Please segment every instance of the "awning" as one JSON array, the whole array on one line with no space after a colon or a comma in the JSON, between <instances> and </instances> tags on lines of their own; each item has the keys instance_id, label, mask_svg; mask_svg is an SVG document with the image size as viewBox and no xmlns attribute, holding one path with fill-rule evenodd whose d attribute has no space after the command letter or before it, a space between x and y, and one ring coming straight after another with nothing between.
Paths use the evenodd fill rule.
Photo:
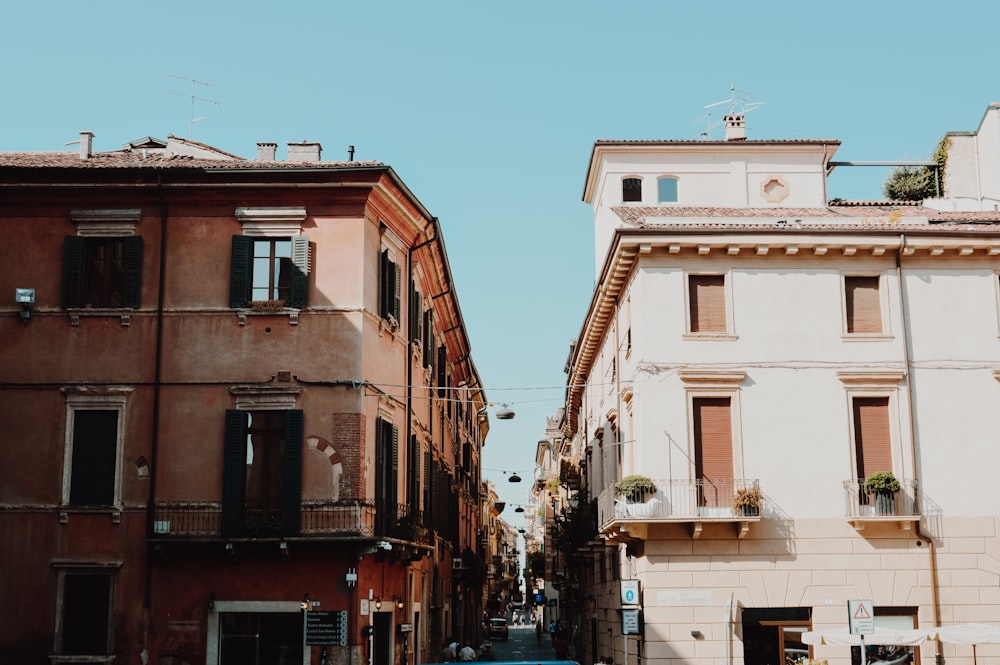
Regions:
<instances>
[{"instance_id":1,"label":"awning","mask_svg":"<svg viewBox=\"0 0 1000 665\"><path fill-rule=\"evenodd\" d=\"M802 642L812 645L827 645L860 646L863 638L864 645L918 646L932 636L927 630L919 629L908 630L876 627L875 631L864 635L851 634L848 627L841 628L802 632Z\"/></svg>"}]
</instances>

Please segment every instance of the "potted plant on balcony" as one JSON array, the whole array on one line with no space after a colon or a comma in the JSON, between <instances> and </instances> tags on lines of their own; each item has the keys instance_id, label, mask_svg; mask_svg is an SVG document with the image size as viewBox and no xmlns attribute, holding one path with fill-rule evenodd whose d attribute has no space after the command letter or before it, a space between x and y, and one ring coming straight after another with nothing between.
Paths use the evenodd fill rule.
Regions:
<instances>
[{"instance_id":1,"label":"potted plant on balcony","mask_svg":"<svg viewBox=\"0 0 1000 665\"><path fill-rule=\"evenodd\" d=\"M885 515L895 514L895 495L902 487L891 471L880 471L871 473L864 480L864 492L869 495L874 495L876 514Z\"/></svg>"},{"instance_id":2,"label":"potted plant on balcony","mask_svg":"<svg viewBox=\"0 0 1000 665\"><path fill-rule=\"evenodd\" d=\"M738 516L756 517L760 515L760 511L763 501L763 496L757 484L745 487L739 488L735 494L732 505L733 515Z\"/></svg>"},{"instance_id":3,"label":"potted plant on balcony","mask_svg":"<svg viewBox=\"0 0 1000 665\"><path fill-rule=\"evenodd\" d=\"M641 475L628 475L619 480L614 484L614 488L616 495L620 496L630 503L643 503L646 499L646 495L655 493L657 488L653 482L649 477Z\"/></svg>"}]
</instances>

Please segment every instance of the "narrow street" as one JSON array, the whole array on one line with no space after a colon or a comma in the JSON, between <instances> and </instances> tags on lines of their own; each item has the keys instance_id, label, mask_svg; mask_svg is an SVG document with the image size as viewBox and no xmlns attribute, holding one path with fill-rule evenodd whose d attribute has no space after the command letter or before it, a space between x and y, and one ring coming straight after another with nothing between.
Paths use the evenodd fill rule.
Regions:
<instances>
[{"instance_id":1,"label":"narrow street","mask_svg":"<svg viewBox=\"0 0 1000 665\"><path fill-rule=\"evenodd\" d=\"M491 643L497 660L545 661L555 659L555 655L553 650L548 632L544 630L540 645L537 641L534 627L529 624L522 626L509 626L509 640L492 640Z\"/></svg>"}]
</instances>

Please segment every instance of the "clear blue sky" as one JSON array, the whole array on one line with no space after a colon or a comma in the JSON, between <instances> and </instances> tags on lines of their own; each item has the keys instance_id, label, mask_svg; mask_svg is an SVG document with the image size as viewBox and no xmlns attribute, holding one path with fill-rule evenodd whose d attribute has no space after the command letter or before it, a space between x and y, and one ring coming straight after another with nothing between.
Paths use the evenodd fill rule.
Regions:
<instances>
[{"instance_id":1,"label":"clear blue sky","mask_svg":"<svg viewBox=\"0 0 1000 665\"><path fill-rule=\"evenodd\" d=\"M347 145L356 146L356 159L381 161L392 166L432 214L440 218L475 361L492 401L512 404L515 421L493 421L483 465L509 504L523 503L527 484L510 484L498 470L515 470L530 481L536 441L544 434L545 417L561 406L568 347L582 325L594 281L592 214L581 198L590 150L596 139L690 139L707 127L704 106L729 97L731 83L764 104L747 116L750 139L834 138L843 141L838 160L927 159L945 131L975 130L989 102L1000 101L1000 73L994 53L1000 2L875 0L734 2L610 1L326 2L206 0L58 2L39 0L5 5L0 26L0 151L61 150L84 129L95 132L95 150L111 150L143 135L189 137L191 79L213 84L194 87L194 95L221 103L195 102L192 138L252 159L258 141L277 141L282 159L287 141L321 141L325 160L347 159ZM879 199L884 172L875 169L839 170L830 181L830 196ZM520 516L509 509L503 516L520 527Z\"/></svg>"}]
</instances>

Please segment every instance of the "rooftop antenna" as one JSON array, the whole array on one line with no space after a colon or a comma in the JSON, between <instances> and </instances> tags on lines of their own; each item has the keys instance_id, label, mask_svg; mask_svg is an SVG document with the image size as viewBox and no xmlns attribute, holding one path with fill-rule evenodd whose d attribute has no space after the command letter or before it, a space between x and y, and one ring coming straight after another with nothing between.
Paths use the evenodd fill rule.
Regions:
<instances>
[{"instance_id":1,"label":"rooftop antenna","mask_svg":"<svg viewBox=\"0 0 1000 665\"><path fill-rule=\"evenodd\" d=\"M745 114L757 109L765 103L763 102L750 102L749 99L753 93L735 88L735 84L731 82L730 97L704 106L703 109L710 109L729 104L729 114ZM706 131L698 135L707 138L711 131L721 123L716 122L714 125L710 122L711 112L706 115L709 117L709 123Z\"/></svg>"},{"instance_id":2,"label":"rooftop antenna","mask_svg":"<svg viewBox=\"0 0 1000 665\"><path fill-rule=\"evenodd\" d=\"M189 134L188 139L193 141L193 129L194 123L205 119L204 115L200 117L195 117L195 102L198 101L209 103L218 107L221 100L204 98L196 95L196 85L208 87L214 87L213 84L185 77L168 74L169 77L189 82L191 86L191 90L190 94L173 91L167 91L173 94L189 97L191 106L189 125Z\"/></svg>"}]
</instances>

